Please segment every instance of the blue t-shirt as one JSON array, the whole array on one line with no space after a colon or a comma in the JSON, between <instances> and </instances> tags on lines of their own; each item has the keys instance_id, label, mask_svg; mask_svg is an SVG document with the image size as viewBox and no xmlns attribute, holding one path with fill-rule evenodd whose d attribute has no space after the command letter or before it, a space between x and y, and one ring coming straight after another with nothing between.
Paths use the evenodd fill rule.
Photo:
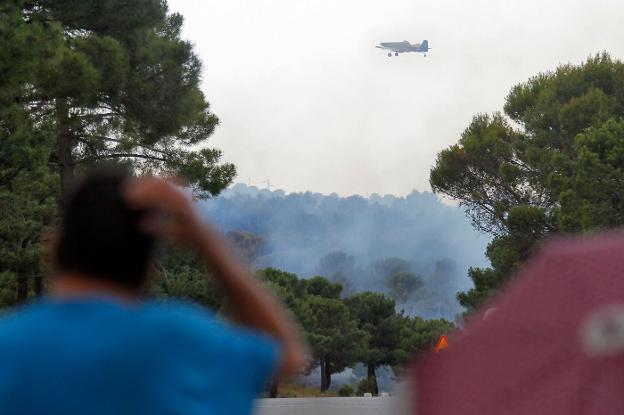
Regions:
<instances>
[{"instance_id":1,"label":"blue t-shirt","mask_svg":"<svg viewBox=\"0 0 624 415\"><path fill-rule=\"evenodd\" d=\"M110 299L93 298L63 301L45 300L28 306L0 320L0 415L145 414L233 414L249 414L254 399L275 369L278 349L275 342L260 334L229 326L202 308L178 302L145 302L134 305L125 305Z\"/></svg>"}]
</instances>

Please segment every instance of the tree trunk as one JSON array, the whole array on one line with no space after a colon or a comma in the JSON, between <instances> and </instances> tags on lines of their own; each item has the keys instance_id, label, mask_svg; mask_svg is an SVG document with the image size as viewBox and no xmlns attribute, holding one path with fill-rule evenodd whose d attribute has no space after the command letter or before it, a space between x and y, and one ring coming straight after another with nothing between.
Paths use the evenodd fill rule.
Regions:
<instances>
[{"instance_id":1,"label":"tree trunk","mask_svg":"<svg viewBox=\"0 0 624 415\"><path fill-rule=\"evenodd\" d=\"M325 369L326 373L325 377L326 381L326 390L328 390L331 384L331 362L329 358L326 359Z\"/></svg>"},{"instance_id":2,"label":"tree trunk","mask_svg":"<svg viewBox=\"0 0 624 415\"><path fill-rule=\"evenodd\" d=\"M278 392L278 388L279 382L277 376L276 376L272 379L270 389L270 398L277 398Z\"/></svg>"},{"instance_id":3,"label":"tree trunk","mask_svg":"<svg viewBox=\"0 0 624 415\"><path fill-rule=\"evenodd\" d=\"M59 170L61 185L61 190L60 205L62 208L74 178L74 168L73 164L72 151L74 144L69 125L69 111L66 100L60 98L56 100L57 130L57 149L56 154L59 164Z\"/></svg>"},{"instance_id":4,"label":"tree trunk","mask_svg":"<svg viewBox=\"0 0 624 415\"><path fill-rule=\"evenodd\" d=\"M27 300L28 294L28 276L22 272L17 275L17 284L16 301L18 305L23 303Z\"/></svg>"},{"instance_id":5,"label":"tree trunk","mask_svg":"<svg viewBox=\"0 0 624 415\"><path fill-rule=\"evenodd\" d=\"M375 396L379 394L375 370L375 364L372 362L368 362L367 367L368 380L369 384L369 385L373 385L372 392Z\"/></svg>"},{"instance_id":6,"label":"tree trunk","mask_svg":"<svg viewBox=\"0 0 624 415\"><path fill-rule=\"evenodd\" d=\"M320 359L320 370L321 378L320 391L323 392L326 390L325 367L325 360L322 356Z\"/></svg>"},{"instance_id":7,"label":"tree trunk","mask_svg":"<svg viewBox=\"0 0 624 415\"><path fill-rule=\"evenodd\" d=\"M327 391L329 389L331 382L331 366L330 361L328 357L324 357L320 359L321 381L321 386L320 391L323 392Z\"/></svg>"}]
</instances>

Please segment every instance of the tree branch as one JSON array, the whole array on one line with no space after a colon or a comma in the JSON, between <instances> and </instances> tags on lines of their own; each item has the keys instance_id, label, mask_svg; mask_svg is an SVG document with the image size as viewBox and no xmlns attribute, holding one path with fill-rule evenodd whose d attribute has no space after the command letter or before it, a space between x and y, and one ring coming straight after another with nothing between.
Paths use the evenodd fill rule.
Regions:
<instances>
[{"instance_id":1,"label":"tree branch","mask_svg":"<svg viewBox=\"0 0 624 415\"><path fill-rule=\"evenodd\" d=\"M4 184L8 184L12 181L23 171L24 167L25 166L20 166L16 168L13 171L2 176L0 176L0 185Z\"/></svg>"},{"instance_id":2,"label":"tree branch","mask_svg":"<svg viewBox=\"0 0 624 415\"><path fill-rule=\"evenodd\" d=\"M84 159L75 161L72 165L76 165L94 161L105 160L103 159L124 158L134 158L145 159L155 161L165 162L168 160L160 157L145 155L147 154L131 153L113 153L109 154L98 156L89 157Z\"/></svg>"},{"instance_id":3,"label":"tree branch","mask_svg":"<svg viewBox=\"0 0 624 415\"><path fill-rule=\"evenodd\" d=\"M123 141L121 140L105 136L95 135L84 135L80 137L85 139L92 138L116 143L123 144ZM172 154L163 150L158 149L153 147L138 143L135 143L134 145L143 149L145 149L165 156L172 157Z\"/></svg>"}]
</instances>

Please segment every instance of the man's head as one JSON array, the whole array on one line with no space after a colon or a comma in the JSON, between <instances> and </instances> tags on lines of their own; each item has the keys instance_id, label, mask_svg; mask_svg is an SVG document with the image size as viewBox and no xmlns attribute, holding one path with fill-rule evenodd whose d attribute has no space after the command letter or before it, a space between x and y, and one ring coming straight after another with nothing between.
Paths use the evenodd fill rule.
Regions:
<instances>
[{"instance_id":1,"label":"man's head","mask_svg":"<svg viewBox=\"0 0 624 415\"><path fill-rule=\"evenodd\" d=\"M104 170L91 173L77 185L64 204L60 234L56 255L56 265L59 272L76 273L84 277L116 283L131 289L140 289L145 281L154 246L154 238L140 230L140 222L146 212L130 208L123 199L124 185L133 178L127 172L120 170Z\"/></svg>"}]
</instances>

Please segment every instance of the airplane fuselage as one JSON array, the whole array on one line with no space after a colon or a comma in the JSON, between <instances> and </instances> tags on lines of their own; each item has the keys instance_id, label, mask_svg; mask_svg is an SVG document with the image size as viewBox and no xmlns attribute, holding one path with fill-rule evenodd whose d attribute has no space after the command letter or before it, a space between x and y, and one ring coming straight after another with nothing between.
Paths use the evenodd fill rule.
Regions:
<instances>
[{"instance_id":1,"label":"airplane fuselage","mask_svg":"<svg viewBox=\"0 0 624 415\"><path fill-rule=\"evenodd\" d=\"M424 40L421 44L412 44L408 41L396 42L381 42L377 48L384 49L393 52L397 55L400 53L404 53L413 52L422 53L426 54L430 49L428 45L428 41Z\"/></svg>"}]
</instances>

